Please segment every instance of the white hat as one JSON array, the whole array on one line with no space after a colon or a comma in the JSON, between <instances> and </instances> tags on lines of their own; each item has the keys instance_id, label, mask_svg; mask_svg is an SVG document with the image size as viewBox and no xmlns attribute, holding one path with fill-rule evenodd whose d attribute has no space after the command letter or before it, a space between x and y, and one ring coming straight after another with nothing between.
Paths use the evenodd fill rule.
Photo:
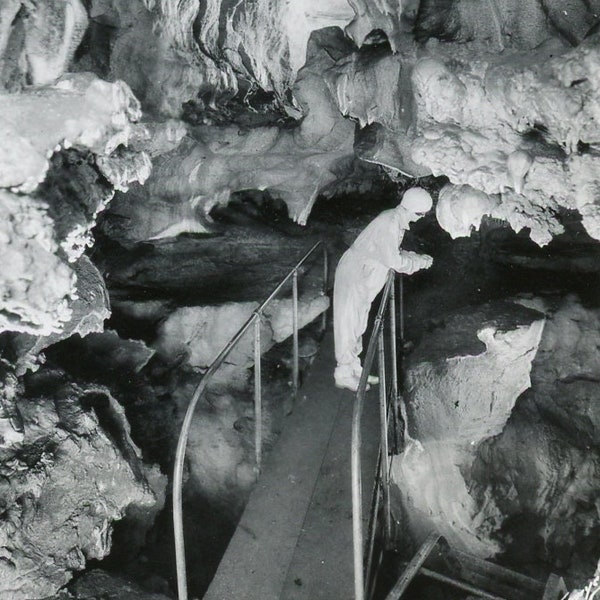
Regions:
<instances>
[{"instance_id":1,"label":"white hat","mask_svg":"<svg viewBox=\"0 0 600 600\"><path fill-rule=\"evenodd\" d=\"M401 201L401 206L410 211L416 214L426 214L432 207L433 203L431 195L427 191L420 187L414 187L409 189L405 192Z\"/></svg>"}]
</instances>

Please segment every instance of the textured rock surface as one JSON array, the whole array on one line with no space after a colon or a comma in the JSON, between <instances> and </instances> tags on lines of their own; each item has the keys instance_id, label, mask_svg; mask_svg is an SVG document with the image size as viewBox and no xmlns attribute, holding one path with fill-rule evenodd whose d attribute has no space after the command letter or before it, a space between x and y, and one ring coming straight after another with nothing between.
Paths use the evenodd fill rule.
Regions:
<instances>
[{"instance_id":1,"label":"textured rock surface","mask_svg":"<svg viewBox=\"0 0 600 600\"><path fill-rule=\"evenodd\" d=\"M573 575L584 578L593 569L598 553L598 533L600 529L600 461L598 429L600 425L600 349L598 343L600 311L584 307L574 296L543 303L535 300L527 303L547 311L547 323L531 372L532 386L518 406L502 435L488 441L480 447L473 469L473 494L480 498L495 502L502 517L499 539L511 547L523 547L520 560L531 561L537 558L548 562L556 568L569 568Z\"/></svg>"},{"instance_id":2,"label":"textured rock surface","mask_svg":"<svg viewBox=\"0 0 600 600\"><path fill-rule=\"evenodd\" d=\"M98 155L108 155L120 144L126 145L134 127L133 123L141 118L140 105L124 82L111 83L103 81L90 73L66 74L53 85L0 95L2 142L0 149L0 186L26 192L32 192L43 179L49 166L48 159L58 146L67 147L76 146L87 149ZM44 115L42 128L39 119L40 113Z\"/></svg>"},{"instance_id":3,"label":"textured rock surface","mask_svg":"<svg viewBox=\"0 0 600 600\"><path fill-rule=\"evenodd\" d=\"M471 187L475 192L454 194L456 199L464 198L464 211L469 214L472 194L492 195L488 202L494 215L507 220L516 231L529 226L533 240L543 245L562 229L554 214L558 207L578 209L584 217L584 225L592 236L598 227L594 217L598 210L593 183L598 177L597 162L592 153L581 149L594 144L598 136L595 120L599 102L595 73L599 65L598 39L591 37L574 50L554 41L526 54L514 51L498 56L469 45L428 44L423 50L405 39L397 54L370 57L363 52L364 60L352 62L337 83L341 111L356 118L363 124L375 123L383 127L375 136L365 158L395 169L419 175L429 172L435 175L446 175L454 185ZM369 103L374 90L379 102Z\"/></svg>"},{"instance_id":4,"label":"textured rock surface","mask_svg":"<svg viewBox=\"0 0 600 600\"><path fill-rule=\"evenodd\" d=\"M99 268L104 275L115 306L119 307L122 300L137 300L137 308L143 309L141 303L154 300L172 304L173 300L180 305L193 305L262 300L273 290L317 240L315 235L296 235L289 237L277 229L254 222L246 227L229 223L222 233L204 236L183 236L134 245L107 244L97 255ZM319 289L321 284L318 257L309 263L312 268L301 280L311 283L311 289ZM109 219L109 231L113 231L113 220ZM154 311L150 303L149 312ZM283 246L287 252L280 252ZM107 224L103 219L102 228Z\"/></svg>"},{"instance_id":5,"label":"textured rock surface","mask_svg":"<svg viewBox=\"0 0 600 600\"><path fill-rule=\"evenodd\" d=\"M382 165L393 173L446 175L458 189L452 196L455 209L472 217L475 226L483 213L507 220L516 231L529 227L533 241L544 245L563 229L556 215L559 207L580 211L587 232L598 239L597 167L595 155L599 98L596 73L599 62L597 35L586 36L597 7L573 0L565 16L556 3L493 1L475 9L468 2L377 3L333 2L323 6L311 3L296 9L267 1L237 4L235 10L217 0L202 5L162 1L142 20L125 20L126 7L119 6L119 33L113 49L113 72L119 77L119 44L132 37L123 56L122 72L143 101L149 93L151 109L178 117L187 97L188 115L197 125L188 144L157 162L149 186L120 201L118 213L132 223L130 240L174 235L182 231L206 232L206 213L216 204L228 202L231 192L247 189L268 189L285 200L293 218L305 224L317 193L335 178L330 171L337 160L351 153L355 127L338 119L342 113L360 124L355 151L363 160ZM160 43L151 48L158 60L135 59L137 64L163 72L174 63L165 75L135 83L129 61L144 46L140 38L154 39L150 29L157 18ZM243 115L267 115L270 111L276 124L270 127L222 127L222 123ZM345 24L350 39L314 31L308 46L307 64L302 67L309 31L325 23ZM238 113L218 109L214 98L235 99ZM462 235L467 226L457 227L443 219L453 235ZM470 203L475 193L482 199L475 215ZM295 130L281 128L286 117ZM257 91L272 97L258 102ZM164 85L165 79L176 78L174 85ZM168 89L184 96L169 97ZM148 212L156 214L149 224Z\"/></svg>"},{"instance_id":6,"label":"textured rock surface","mask_svg":"<svg viewBox=\"0 0 600 600\"><path fill-rule=\"evenodd\" d=\"M139 104L125 84L104 82L89 73L62 77L55 85L1 95L2 114L0 127L5 129L0 156L0 180L1 194L0 209L4 213L0 246L8 268L1 277L0 329L43 335L59 332L72 317L76 291L76 273L67 263L76 261L91 242L91 231L98 213L105 208L113 193L104 176L121 188L131 179L142 180L148 175L150 165L143 152L134 167L125 176L119 168L107 169L105 164L99 171L94 158L108 157L120 144L126 144L140 115ZM75 145L78 149L52 155L58 149ZM40 113L44 115L43 125L39 120Z\"/></svg>"},{"instance_id":7,"label":"textured rock surface","mask_svg":"<svg viewBox=\"0 0 600 600\"><path fill-rule=\"evenodd\" d=\"M289 95L299 69L304 65L307 45L311 31L333 25L344 26L353 18L353 11L345 0L334 0L324 3L313 0L300 3L284 3L266 0L233 4L219 0L210 0L202 4L193 1L175 2L171 0L146 0L142 2L113 2L112 12L104 3L95 2L95 15L107 18L121 29L115 40L111 58L111 69L114 75L127 81L143 103L161 114L178 117L185 102L192 101L204 108L214 108L216 104L234 96L239 90L250 99L257 90L273 95L278 105L299 114L299 107Z\"/></svg>"},{"instance_id":8,"label":"textured rock surface","mask_svg":"<svg viewBox=\"0 0 600 600\"><path fill-rule=\"evenodd\" d=\"M398 484L412 530L419 536L434 527L442 532L452 544L483 556L495 554L516 568L538 570L540 566L567 574L570 585L581 585L593 569L598 555L600 468L598 441L600 382L598 370L600 363L598 309L584 306L575 296L548 298L529 296L515 300L535 313L503 311L492 304L484 311L451 318L426 335L409 359L407 399L409 443L400 461L394 463L394 478ZM492 323L497 330L493 344L487 339L485 347L466 331L472 331L476 322L476 329L485 332Z\"/></svg>"},{"instance_id":9,"label":"textured rock surface","mask_svg":"<svg viewBox=\"0 0 600 600\"><path fill-rule=\"evenodd\" d=\"M599 56L596 43L591 39L577 49L565 52L554 45L523 56L506 57L501 62L492 57L478 57L477 61L462 62L466 57L456 56L452 68L439 47L431 58L421 58L416 62L412 77L419 106L418 125L419 138L413 151L414 161L428 166L434 174L446 174L454 184L466 184L488 194L500 194L505 217L517 231L524 226L531 226L534 242L547 243L560 228L549 209L553 207L580 208L595 201L583 194L594 159L577 151L578 143L588 143L597 138L592 116L597 111L598 99L594 74ZM525 172L515 173L510 158L516 150L529 153L531 163ZM525 142L524 136L536 129L543 132L543 139L535 144ZM595 229L592 221L583 221L588 231Z\"/></svg>"},{"instance_id":10,"label":"textured rock surface","mask_svg":"<svg viewBox=\"0 0 600 600\"><path fill-rule=\"evenodd\" d=\"M75 276L71 269L57 256L58 246L54 237L52 221L48 214L48 205L33 198L22 197L0 189L1 233L2 253L5 261L1 276L2 288L0 322L3 330L20 331L45 335L57 330L72 315L68 303L74 292Z\"/></svg>"},{"instance_id":11,"label":"textured rock surface","mask_svg":"<svg viewBox=\"0 0 600 600\"><path fill-rule=\"evenodd\" d=\"M355 129L339 121L339 113L356 119L364 131L356 152L365 160L419 176L429 173L448 175L453 185L472 187L475 192L454 194L454 206L469 213L468 198L479 192L491 196L487 209L517 230L529 228L534 241L543 245L562 230L555 213L560 206L580 211L587 231L598 239L596 140L598 40L590 26L599 13L597 3L571 0L565 9L557 2L495 0L474 8L467 0L390 3L337 0L291 4L265 0L232 4L216 0L205 3L167 1L94 1L89 7L90 28L80 68L90 65L113 79L125 79L151 113L169 116L193 115L197 127L191 143L159 163L152 185L121 202L118 213L132 223L130 239L144 239L206 229L205 214L213 205L228 201L231 192L247 188L269 188L286 200L293 218L305 223L317 193L335 178L330 171L337 160L350 153ZM63 74L88 18L77 0L55 6L44 3L35 8L12 2L4 7L2 44L5 62L26 57L20 73L36 82L73 88ZM19 157L10 170L11 186L30 187L43 176L46 151L62 141L41 136L31 152L27 136L13 155ZM98 160L99 166L119 190L148 175L149 163L141 155L119 150L119 155ZM294 132L277 127L213 128L210 122L226 123L230 99L238 106L236 115L272 115L274 122L297 120ZM347 45L315 31L333 24L346 29ZM80 140L76 119L87 98L75 106L67 143ZM53 61L43 60L40 39L56 50ZM10 137L20 139L9 119ZM40 22L51 22L42 36ZM465 229L450 226L454 236Z\"/></svg>"},{"instance_id":12,"label":"textured rock surface","mask_svg":"<svg viewBox=\"0 0 600 600\"><path fill-rule=\"evenodd\" d=\"M337 163L352 154L354 124L344 119L339 113L334 98L322 74L335 64L331 54L347 53L350 45L334 30L330 30L311 46L308 63L300 72L293 91L305 113L303 120L294 128L282 130L275 126L244 129L234 126L199 126L192 129L189 135L175 151L165 154L155 160L152 175L143 187L135 186L129 194L116 198L110 210L126 225L118 232L128 240L137 241L173 236L183 232L207 232L208 212L215 206L228 203L232 192L249 189L267 189L286 202L290 216L301 224L305 223L319 191L336 179L335 170Z\"/></svg>"},{"instance_id":13,"label":"textured rock surface","mask_svg":"<svg viewBox=\"0 0 600 600\"><path fill-rule=\"evenodd\" d=\"M539 349L532 373L532 379L538 408L555 423L559 423L569 434L571 439L584 447L598 446L600 438L600 405L597 394L600 393L600 348L598 344L598 333L600 329L600 310L583 306L574 295L560 302L550 304L546 309L552 316Z\"/></svg>"},{"instance_id":14,"label":"textured rock surface","mask_svg":"<svg viewBox=\"0 0 600 600\"><path fill-rule=\"evenodd\" d=\"M2 477L0 495L4 512L0 525L0 546L3 559L0 563L0 588L3 594L16 600L46 597L54 593L69 580L73 572L84 568L87 559L102 559L110 551L112 522L121 518L128 506L152 507L157 499L149 487L137 449L131 440L123 410L105 388L97 387L80 388L53 374L41 373L31 383L28 392L16 402L24 427L22 442L1 448L0 466Z\"/></svg>"},{"instance_id":15,"label":"textured rock surface","mask_svg":"<svg viewBox=\"0 0 600 600\"><path fill-rule=\"evenodd\" d=\"M419 539L427 530L435 528L458 548L486 557L492 555L500 549L491 536L496 524L486 506L477 505L462 472L472 462L475 449L484 441L499 434L504 427L518 398L530 385L529 375L532 361L537 351L544 324L543 314L506 303L502 306L493 304L467 315L460 315L448 319L442 328L425 337L410 359L407 372L407 402L409 442L406 451L393 467L394 479L400 490L413 530Z\"/></svg>"},{"instance_id":16,"label":"textured rock surface","mask_svg":"<svg viewBox=\"0 0 600 600\"><path fill-rule=\"evenodd\" d=\"M153 593L145 590L134 583L125 579L113 576L99 570L94 570L87 574L76 582L71 588L71 592L75 600L98 600L112 596L129 600L166 600L172 596L159 593Z\"/></svg>"},{"instance_id":17,"label":"textured rock surface","mask_svg":"<svg viewBox=\"0 0 600 600\"><path fill-rule=\"evenodd\" d=\"M10 87L21 85L26 82L35 85L51 84L66 71L78 45L82 39L88 24L88 16L82 0L63 0L59 2L48 0L31 3L21 0L7 0L0 8L0 82Z\"/></svg>"},{"instance_id":18,"label":"textured rock surface","mask_svg":"<svg viewBox=\"0 0 600 600\"><path fill-rule=\"evenodd\" d=\"M12 336L11 345L15 355L15 365L17 375L22 375L29 369L36 369L39 362L43 362L39 355L46 348L64 339L76 334L83 337L93 332L103 331L104 322L110 315L110 307L108 295L102 278L96 268L87 257L83 256L73 266L76 277L76 289L73 300L70 305L71 315L69 320L60 331L45 335L17 334Z\"/></svg>"}]
</instances>

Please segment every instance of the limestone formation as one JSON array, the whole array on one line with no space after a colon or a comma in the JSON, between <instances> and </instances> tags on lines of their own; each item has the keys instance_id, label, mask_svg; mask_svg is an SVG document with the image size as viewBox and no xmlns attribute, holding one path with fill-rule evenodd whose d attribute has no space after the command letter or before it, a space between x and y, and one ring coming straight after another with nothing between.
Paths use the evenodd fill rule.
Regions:
<instances>
[{"instance_id":1,"label":"limestone formation","mask_svg":"<svg viewBox=\"0 0 600 600\"><path fill-rule=\"evenodd\" d=\"M43 335L59 331L71 317L76 291L76 275L67 262L77 260L91 241L90 231L98 214L105 208L112 195L111 186L102 181L94 165L93 155L106 161L118 146L126 143L141 115L138 104L125 84L104 82L88 74L64 77L55 85L1 96L0 101L3 107L1 120L5 133L0 151L0 187L4 188L0 208L4 213L1 245L3 255L12 258L6 262L8 270L2 274L1 329ZM102 163L101 172L122 188L129 179L143 180L148 175L149 163L141 154L142 163L124 176ZM54 154L58 149L72 146L80 150ZM40 129L38 116L45 114L44 126ZM81 150L91 152L89 160Z\"/></svg>"},{"instance_id":2,"label":"limestone formation","mask_svg":"<svg viewBox=\"0 0 600 600\"><path fill-rule=\"evenodd\" d=\"M126 145L135 128L135 124L141 117L140 105L124 82L108 83L89 73L64 75L53 85L29 89L20 92L0 95L0 105L2 109L1 125L3 132L0 153L0 187L28 193L32 192L44 178L50 165L48 160L56 150L74 146L88 150L100 156L110 155L119 145ZM39 117L44 114L43 128L40 128Z\"/></svg>"},{"instance_id":3,"label":"limestone formation","mask_svg":"<svg viewBox=\"0 0 600 600\"><path fill-rule=\"evenodd\" d=\"M544 326L544 319L541 313L508 304L504 306L487 306L468 315L456 315L445 322L444 327L426 337L409 360L406 393L409 442L400 460L394 462L393 475L400 492L413 533L420 539L424 532L436 528L454 547L485 557L493 556L500 549L492 535L497 526L498 513L494 505L478 504L470 493L468 482L463 474L473 460L473 453L481 443L501 433L519 397L530 385L531 364L536 354Z\"/></svg>"},{"instance_id":4,"label":"limestone formation","mask_svg":"<svg viewBox=\"0 0 600 600\"><path fill-rule=\"evenodd\" d=\"M600 367L597 337L600 314L598 310L585 307L575 296L541 301L537 299L523 300L525 304L543 310L547 315L546 325L531 371L532 387L516 410L502 435L483 444L474 465L472 490L476 497L494 501L502 513L501 540L527 545L526 539L536 535L543 540L543 548L537 554L558 568L570 567L576 575L588 575L595 563L597 552L597 537L594 533L600 525L597 504L600 498L600 459L598 440L600 413L597 399L600 391ZM515 530L510 522L516 514L530 515L532 529ZM490 475L491 464L500 466L501 473ZM524 454L518 450L526 446L528 451Z\"/></svg>"},{"instance_id":5,"label":"limestone formation","mask_svg":"<svg viewBox=\"0 0 600 600\"><path fill-rule=\"evenodd\" d=\"M304 65L308 40L312 31L329 26L345 26L353 18L353 11L345 0L337 0L324 5L320 2L284 3L267 0L231 5L220 0L211 0L201 5L196 2L175 2L171 0L140 0L133 2L94 3L93 16L119 29L113 42L111 57L111 70L114 75L127 81L145 106L163 116L180 117L184 103L191 102L203 108L214 108L238 93L246 95L250 107L252 96L259 90L274 95L277 105L298 116L301 109L288 93L300 68Z\"/></svg>"},{"instance_id":6,"label":"limestone formation","mask_svg":"<svg viewBox=\"0 0 600 600\"><path fill-rule=\"evenodd\" d=\"M476 345L463 347L466 341L461 332L468 321L455 317L446 321L445 326L424 339L411 358L408 373L407 408L409 441L400 461L395 462L394 471L412 531L419 537L430 528L437 528L454 546L485 556L517 548L522 561L544 560L556 569L569 568L573 577L585 576L596 559L597 547L595 534L600 523L596 507L599 496L600 466L597 443L599 382L597 336L598 310L586 308L574 297L543 300L529 297L515 300L538 313L522 313L511 326L508 321L479 329L477 337L487 345L483 353ZM534 539L543 540L543 547L536 546ZM491 312L483 321L490 323Z\"/></svg>"},{"instance_id":7,"label":"limestone formation","mask_svg":"<svg viewBox=\"0 0 600 600\"><path fill-rule=\"evenodd\" d=\"M318 194L327 184L335 181L335 165L352 154L352 134L355 126L339 114L332 94L321 75L322 71L334 65L333 58L314 42L309 63L302 69L294 89L296 97L307 115L296 128L281 130L273 126L246 130L233 126L200 126L193 129L178 148L155 159L151 176L144 186L133 186L130 195L117 197L111 208L127 226L120 232L127 240L136 241L172 237L183 232L210 232L210 210L216 206L229 203L232 192L249 189L267 189L286 201L290 217L304 225ZM336 33L323 37L323 43L339 52L347 52L347 46Z\"/></svg>"},{"instance_id":8,"label":"limestone formation","mask_svg":"<svg viewBox=\"0 0 600 600\"><path fill-rule=\"evenodd\" d=\"M591 234L596 230L597 201L592 181L599 177L596 162L584 148L593 147L598 137L595 116L599 102L595 74L598 62L598 40L591 36L577 48L569 49L555 41L524 54L515 50L499 56L468 45L428 44L423 50L405 41L396 55L365 57L365 64L354 60L337 83L341 111L356 118L364 125L375 123L384 128L366 158L403 172L421 175L427 172L447 176L454 185L470 187L493 197L488 203L501 206L498 216L508 221L516 231L529 226L532 240L545 245L562 229L555 215L559 207L581 211L587 231ZM377 76L377 69L386 62L390 64L383 76ZM379 102L367 103L374 88ZM365 71L370 79L366 86Z\"/></svg>"},{"instance_id":9,"label":"limestone formation","mask_svg":"<svg viewBox=\"0 0 600 600\"><path fill-rule=\"evenodd\" d=\"M441 227L450 234L452 238L463 237L468 237L474 229L478 230L484 215L494 216L500 205L500 198L496 196L491 196L468 185L458 185L446 184L439 192L438 201L435 208L437 220Z\"/></svg>"},{"instance_id":10,"label":"limestone formation","mask_svg":"<svg viewBox=\"0 0 600 600\"><path fill-rule=\"evenodd\" d=\"M53 374L40 374L36 389L31 389L27 398L20 397L16 403L23 425L23 437L19 444L2 445L0 467L2 474L0 495L5 512L0 525L0 544L3 559L0 563L1 592L17 600L29 600L52 595L71 578L73 572L83 569L87 560L103 558L110 550L112 523L122 518L129 506L152 507L157 498L146 482L146 468L140 461L139 451L132 442L122 408L106 389L99 387L80 388ZM164 487L164 483L148 470L151 479Z\"/></svg>"},{"instance_id":11,"label":"limestone formation","mask_svg":"<svg viewBox=\"0 0 600 600\"><path fill-rule=\"evenodd\" d=\"M29 370L35 370L44 360L42 352L46 348L73 335L84 337L90 333L104 330L104 321L110 317L110 304L104 281L96 268L87 257L83 256L73 265L76 280L74 296L69 306L70 314L69 319L60 330L49 333L40 331L22 333L18 333L12 336L11 346L15 356L14 362L17 375L22 375Z\"/></svg>"},{"instance_id":12,"label":"limestone formation","mask_svg":"<svg viewBox=\"0 0 600 600\"><path fill-rule=\"evenodd\" d=\"M594 152L596 137L598 40L584 24L593 18L593 8L575 0L566 18L554 3L489 2L474 10L468 2L457 2L444 8L433 2L401 4L351 2L353 16L343 2L332 3L329 11L303 4L304 16L297 14L293 34L287 25L291 9L265 1L237 6L235 14L217 0L207 4L201 16L195 3L177 4L166 1L153 5L146 29L157 19L160 40L169 40L187 62L185 81L168 87L186 95L199 111L199 120L207 125L218 111L212 98L235 97L241 80L252 82L243 102L250 113L264 110L252 106L253 89L275 94L271 108L299 121L294 133L273 127L252 129L251 134L238 128L197 127L189 144L155 165L155 174L146 190L136 190L135 202L122 201L118 210L135 224L149 194L156 209L157 224L145 224L135 239L148 229L149 238L173 235L183 231L206 232L206 213L216 204L228 202L231 193L246 188L269 189L287 202L291 217L305 224L316 195L331 181L330 166L346 154L354 138L353 128L334 125L339 112L361 124L356 152L362 159L411 176L446 175L454 186L468 186L491 197L488 204L501 206L494 216L507 220L516 231L529 228L532 239L543 246L563 230L556 214L562 208L579 211L589 235L598 236L598 208L595 190L598 175ZM335 37L315 32L308 46L307 64L301 67L311 27L327 22L348 24L346 33L359 47L331 42ZM170 99L168 90L154 89L149 106L161 113L180 116L185 97ZM145 103L146 87L130 82ZM426 45L416 45L410 28L414 27L419 40L430 39ZM245 27L261 33L255 40L247 38ZM122 34L136 37L140 25ZM191 32L193 19L200 19L195 35ZM444 29L443 14L450 19L450 30ZM329 57L315 52L317 45L325 49ZM182 214L180 223L173 222L176 211ZM121 73L131 72L125 60ZM175 67L165 76L177 77ZM195 99L191 89L203 90ZM176 177L180 189L168 180ZM133 55L128 45L125 59Z\"/></svg>"},{"instance_id":13,"label":"limestone formation","mask_svg":"<svg viewBox=\"0 0 600 600\"><path fill-rule=\"evenodd\" d=\"M56 2L45 0L33 3L22 0L9 0L0 6L0 70L2 83L12 85L22 83L25 76L34 86L51 84L61 77L67 69L84 34L88 23L88 16L82 0L63 0ZM21 72L17 75L10 73L13 69ZM17 81L13 82L9 80L14 77Z\"/></svg>"},{"instance_id":14,"label":"limestone formation","mask_svg":"<svg viewBox=\"0 0 600 600\"><path fill-rule=\"evenodd\" d=\"M3 330L20 331L34 334L47 335L59 329L71 316L69 305L75 286L75 274L57 254L58 250L48 205L34 198L18 196L7 191L0 191L0 211L3 216L0 220L3 261L4 267L1 274L2 287L0 325Z\"/></svg>"}]
</instances>

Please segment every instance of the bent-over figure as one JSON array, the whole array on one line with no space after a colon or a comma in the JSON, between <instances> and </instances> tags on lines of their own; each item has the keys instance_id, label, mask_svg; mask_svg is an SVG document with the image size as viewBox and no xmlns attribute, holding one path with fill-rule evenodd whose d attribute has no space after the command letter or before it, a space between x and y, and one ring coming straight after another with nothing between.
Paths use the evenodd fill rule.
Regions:
<instances>
[{"instance_id":1,"label":"bent-over figure","mask_svg":"<svg viewBox=\"0 0 600 600\"><path fill-rule=\"evenodd\" d=\"M359 356L362 350L362 337L366 328L371 304L384 285L390 268L399 273L411 274L419 270L429 268L433 260L431 256L400 249L404 235L410 224L425 215L432 207L432 199L428 192L416 186L406 191L401 202L396 208L384 211L363 230L339 261L335 275L333 300L335 353L337 364L334 374L336 387L357 391L362 369ZM378 378L369 376L368 383L378 383Z\"/></svg>"}]
</instances>

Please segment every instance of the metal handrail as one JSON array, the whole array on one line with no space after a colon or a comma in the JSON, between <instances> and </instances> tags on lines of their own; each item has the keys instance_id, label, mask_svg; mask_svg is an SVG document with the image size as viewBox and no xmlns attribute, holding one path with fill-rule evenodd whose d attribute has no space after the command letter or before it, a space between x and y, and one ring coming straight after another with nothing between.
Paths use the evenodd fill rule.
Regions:
<instances>
[{"instance_id":1,"label":"metal handrail","mask_svg":"<svg viewBox=\"0 0 600 600\"><path fill-rule=\"evenodd\" d=\"M381 444L378 476L382 484L382 502L384 509L384 535L387 542L391 535L391 515L389 489L388 446L388 401L387 396L384 334L384 314L389 307L390 315L390 358L392 389L392 401L393 419L398 415L398 384L396 343L395 294L394 290L395 272L390 269L386 282L369 342L353 410L351 459L352 502L354 581L355 600L365 600L364 545L362 514L361 447L362 443L361 424L368 376L377 350L379 371L379 393ZM375 535L376 527L371 527L371 536Z\"/></svg>"},{"instance_id":2,"label":"metal handrail","mask_svg":"<svg viewBox=\"0 0 600 600\"><path fill-rule=\"evenodd\" d=\"M178 600L188 600L182 508L182 490L183 468L188 437L194 411L198 401L202 396L214 374L250 327L254 324L254 350L255 366L254 389L255 411L255 454L257 473L260 471L262 451L262 408L261 361L261 337L260 326L263 311L291 278L292 280L293 292L293 372L292 381L294 397L296 397L299 383L298 316L298 272L300 268L320 246L323 250L323 295L327 290L328 264L327 248L320 240L307 252L257 309L253 313L217 356L209 367L193 393L184 418L176 450L173 477L173 518L175 545Z\"/></svg>"}]
</instances>

